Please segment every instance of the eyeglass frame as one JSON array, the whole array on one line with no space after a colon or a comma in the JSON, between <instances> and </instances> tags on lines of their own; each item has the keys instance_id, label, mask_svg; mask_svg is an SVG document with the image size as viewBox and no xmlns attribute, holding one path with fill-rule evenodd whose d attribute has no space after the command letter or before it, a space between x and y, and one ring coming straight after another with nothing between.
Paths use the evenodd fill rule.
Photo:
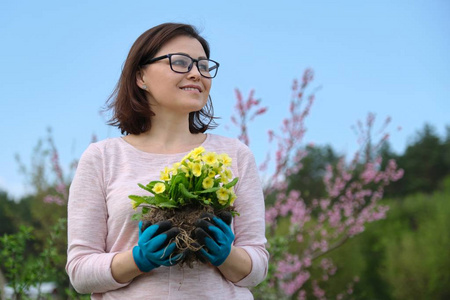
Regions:
<instances>
[{"instance_id":1,"label":"eyeglass frame","mask_svg":"<svg viewBox=\"0 0 450 300\"><path fill-rule=\"evenodd\" d=\"M142 66L148 65L160 60L167 58L169 59L169 64L172 71L176 73L183 74L189 73L191 71L194 64L195 62L198 71L201 76L210 79L215 78L217 75L220 64L216 61L207 58L195 59L186 54L182 53L170 53L165 55L149 59L142 64ZM188 67L188 70L185 72L177 71L173 69L172 64L171 57L174 55L179 55L184 56L190 58L192 62L191 63ZM199 68L198 63L198 62L202 60L205 60L210 61L216 64L215 69L218 69L213 77L210 77L203 75Z\"/></svg>"}]
</instances>

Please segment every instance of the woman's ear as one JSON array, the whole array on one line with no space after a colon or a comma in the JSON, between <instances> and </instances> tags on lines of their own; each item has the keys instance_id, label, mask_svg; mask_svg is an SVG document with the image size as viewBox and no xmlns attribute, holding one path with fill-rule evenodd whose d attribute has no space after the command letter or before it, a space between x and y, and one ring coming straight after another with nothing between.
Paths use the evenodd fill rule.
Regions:
<instances>
[{"instance_id":1,"label":"woman's ear","mask_svg":"<svg viewBox=\"0 0 450 300\"><path fill-rule=\"evenodd\" d=\"M136 74L136 84L141 88L145 90L147 89L147 87L145 83L143 76L144 78L144 76L141 70L139 70Z\"/></svg>"}]
</instances>

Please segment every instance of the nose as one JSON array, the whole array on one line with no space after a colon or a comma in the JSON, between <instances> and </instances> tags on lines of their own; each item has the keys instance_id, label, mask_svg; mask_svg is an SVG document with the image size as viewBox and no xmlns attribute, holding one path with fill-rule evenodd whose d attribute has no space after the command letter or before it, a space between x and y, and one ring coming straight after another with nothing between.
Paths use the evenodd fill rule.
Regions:
<instances>
[{"instance_id":1,"label":"nose","mask_svg":"<svg viewBox=\"0 0 450 300\"><path fill-rule=\"evenodd\" d=\"M198 66L196 62L193 62L193 64L190 70L187 74L188 78L195 80L199 80L201 77L201 75L199 71Z\"/></svg>"}]
</instances>

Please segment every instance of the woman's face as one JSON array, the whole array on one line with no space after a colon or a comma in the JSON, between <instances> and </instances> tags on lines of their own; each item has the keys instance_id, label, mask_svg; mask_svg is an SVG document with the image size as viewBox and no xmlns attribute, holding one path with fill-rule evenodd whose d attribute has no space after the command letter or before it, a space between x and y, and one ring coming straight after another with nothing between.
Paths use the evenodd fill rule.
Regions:
<instances>
[{"instance_id":1,"label":"woman's face","mask_svg":"<svg viewBox=\"0 0 450 300\"><path fill-rule=\"evenodd\" d=\"M146 84L147 98L150 102L152 111L157 115L163 113L188 114L192 112L201 110L207 102L211 86L211 80L200 75L195 63L190 71L184 74L177 73L171 70L169 59L165 58L146 66L137 77L137 84L141 87ZM161 56L173 53L184 53L195 59L205 58L206 54L201 44L197 39L185 36L179 36L172 39L161 47L161 49L156 53L155 57Z\"/></svg>"}]
</instances>

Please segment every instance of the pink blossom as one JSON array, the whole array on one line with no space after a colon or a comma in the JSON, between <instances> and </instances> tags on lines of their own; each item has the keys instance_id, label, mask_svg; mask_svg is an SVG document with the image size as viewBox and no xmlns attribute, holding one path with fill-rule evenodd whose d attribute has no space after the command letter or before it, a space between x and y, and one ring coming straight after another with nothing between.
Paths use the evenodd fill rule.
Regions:
<instances>
[{"instance_id":1,"label":"pink blossom","mask_svg":"<svg viewBox=\"0 0 450 300\"><path fill-rule=\"evenodd\" d=\"M321 209L325 211L328 207L329 206L331 201L329 199L325 199L320 201L320 205Z\"/></svg>"},{"instance_id":2,"label":"pink blossom","mask_svg":"<svg viewBox=\"0 0 450 300\"><path fill-rule=\"evenodd\" d=\"M281 283L281 286L284 292L287 296L291 296L292 295L303 286L306 281L310 278L310 276L309 272L299 272L295 278L293 280Z\"/></svg>"},{"instance_id":3,"label":"pink blossom","mask_svg":"<svg viewBox=\"0 0 450 300\"><path fill-rule=\"evenodd\" d=\"M313 73L312 69L306 69L303 75L302 80L303 81L302 85L305 86L311 81L313 80L314 73Z\"/></svg>"},{"instance_id":4,"label":"pink blossom","mask_svg":"<svg viewBox=\"0 0 450 300\"><path fill-rule=\"evenodd\" d=\"M66 184L62 182L62 183L57 184L56 188L55 189L57 192L63 195L66 195L67 193L67 186Z\"/></svg>"},{"instance_id":5,"label":"pink blossom","mask_svg":"<svg viewBox=\"0 0 450 300\"><path fill-rule=\"evenodd\" d=\"M298 295L298 300L306 300L306 291L304 290L300 290L299 294Z\"/></svg>"},{"instance_id":6,"label":"pink blossom","mask_svg":"<svg viewBox=\"0 0 450 300\"><path fill-rule=\"evenodd\" d=\"M279 214L277 209L275 207L271 207L267 209L266 208L265 216L265 220L267 224L272 225L274 224L278 215Z\"/></svg>"},{"instance_id":7,"label":"pink blossom","mask_svg":"<svg viewBox=\"0 0 450 300\"><path fill-rule=\"evenodd\" d=\"M324 297L325 295L325 291L321 289L318 285L316 280L313 280L312 284L313 290L313 294L315 297L320 299Z\"/></svg>"},{"instance_id":8,"label":"pink blossom","mask_svg":"<svg viewBox=\"0 0 450 300\"><path fill-rule=\"evenodd\" d=\"M292 90L294 90L294 91L298 89L298 80L296 79L293 80Z\"/></svg>"},{"instance_id":9,"label":"pink blossom","mask_svg":"<svg viewBox=\"0 0 450 300\"><path fill-rule=\"evenodd\" d=\"M328 213L329 223L331 227L336 227L339 225L341 218L341 214L340 209L338 205L335 205L330 212L329 210Z\"/></svg>"},{"instance_id":10,"label":"pink blossom","mask_svg":"<svg viewBox=\"0 0 450 300\"><path fill-rule=\"evenodd\" d=\"M379 204L379 200L382 199L385 186L403 176L403 170L399 169L394 160L388 162L383 171L381 157L374 155L389 136L384 130L391 120L388 117L378 134L382 137L375 141L372 136L375 119L375 114L369 113L364 123L358 120L353 128L357 135L358 142L361 146L361 151L357 151L348 164L345 157L341 157L336 166L328 165L322 178L328 196L321 199L314 199L309 203L305 203L300 192L294 189L288 193L288 176L301 170L307 152L300 146L306 132L305 121L315 100L315 94L307 95L307 102L303 101L307 86L313 79L313 72L309 69L304 72L300 85L295 79L292 86L292 98L289 104L289 116L283 120L278 132L268 130L269 143L276 139L277 143L274 153L275 171L270 176L264 192L276 195L274 205L266 208L266 222L270 230L276 228L279 221L289 218L287 238L302 243L296 253L288 253L283 257L272 262L275 266L275 276L269 280L271 285L281 287L287 296L297 293L299 299L306 299L306 290L301 288L310 279L314 297L325 300L325 292L320 286L320 282L327 280L336 273L337 268L330 260L322 260L320 266L323 272L312 280L309 271L318 266L311 261L319 255L327 253L332 245L339 241L345 241L350 237L363 232L366 224L386 217L387 207ZM248 144L249 140L247 125L253 118L266 112L267 108L259 106L261 101L253 99L253 89L244 105L240 90L236 90L237 103L235 107L237 111L232 120L241 130L240 139ZM357 171L363 158L367 161L363 166L362 172ZM353 292L353 285L346 287L347 292ZM340 293L336 299L342 299L344 295ZM263 165L267 166L269 155ZM276 243L268 237L270 243ZM367 147L369 140L371 148Z\"/></svg>"},{"instance_id":11,"label":"pink blossom","mask_svg":"<svg viewBox=\"0 0 450 300\"><path fill-rule=\"evenodd\" d=\"M303 265L306 267L310 267L312 263L312 261L310 257L307 256L303 258Z\"/></svg>"},{"instance_id":12,"label":"pink blossom","mask_svg":"<svg viewBox=\"0 0 450 300\"><path fill-rule=\"evenodd\" d=\"M58 205L64 205L65 202L58 196L50 195L48 195L44 197L44 202L47 203L54 203Z\"/></svg>"},{"instance_id":13,"label":"pink blossom","mask_svg":"<svg viewBox=\"0 0 450 300\"><path fill-rule=\"evenodd\" d=\"M277 276L283 276L286 274L294 273L299 271L300 270L302 265L299 259L296 255L292 255L288 253L285 256L285 260L282 260L278 262L278 264L277 271L279 275Z\"/></svg>"},{"instance_id":14,"label":"pink blossom","mask_svg":"<svg viewBox=\"0 0 450 300\"><path fill-rule=\"evenodd\" d=\"M272 141L274 137L274 131L272 130L268 130L269 142L269 143L272 142Z\"/></svg>"}]
</instances>

